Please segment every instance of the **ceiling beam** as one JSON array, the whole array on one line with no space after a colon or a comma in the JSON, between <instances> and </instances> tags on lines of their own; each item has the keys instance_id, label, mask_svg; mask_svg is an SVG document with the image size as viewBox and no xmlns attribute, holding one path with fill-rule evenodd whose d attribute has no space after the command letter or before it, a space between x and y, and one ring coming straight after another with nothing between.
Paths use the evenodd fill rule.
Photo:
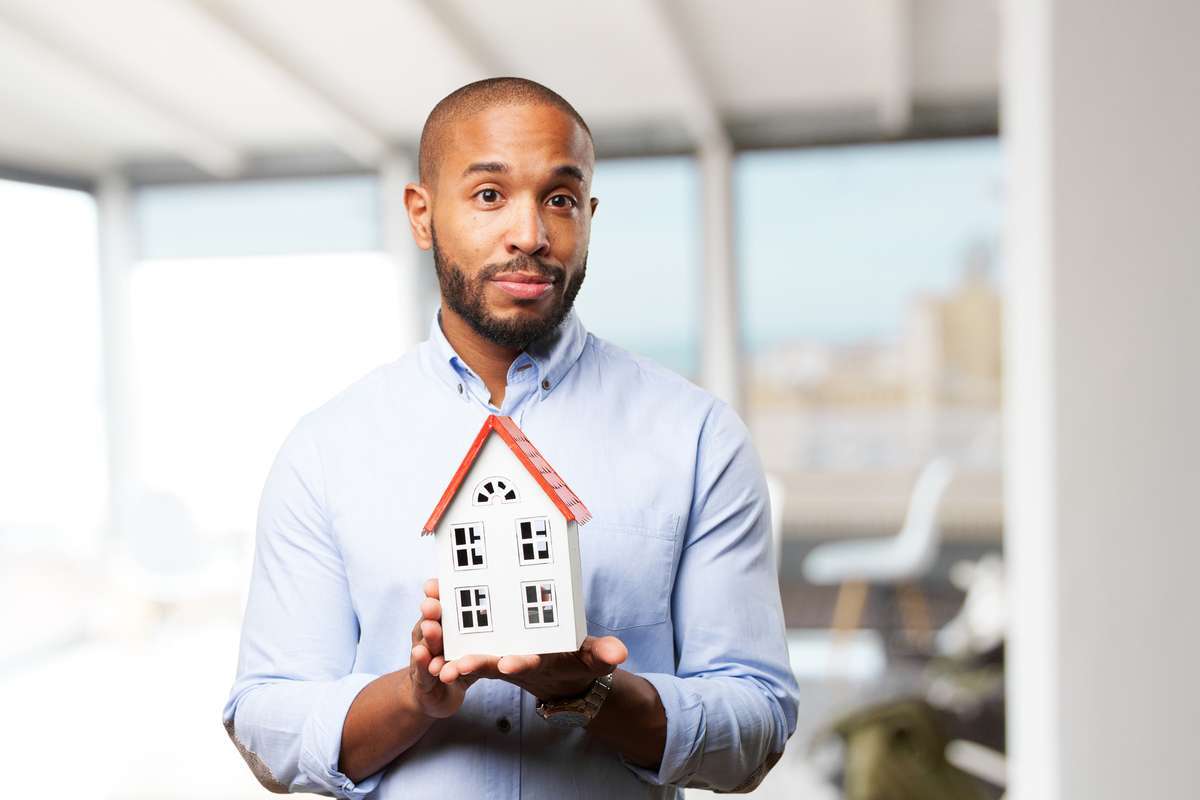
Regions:
<instances>
[{"instance_id":1,"label":"ceiling beam","mask_svg":"<svg viewBox=\"0 0 1200 800\"><path fill-rule=\"evenodd\" d=\"M235 146L205 129L204 125L152 93L102 59L93 57L46 24L26 13L19 12L8 4L0 5L0 24L13 36L28 44L48 60L58 64L66 72L74 77L86 91L98 91L137 111L158 123L171 138L168 146L186 160L206 173L219 177L229 177L237 173L241 164L241 154Z\"/></svg>"},{"instance_id":2,"label":"ceiling beam","mask_svg":"<svg viewBox=\"0 0 1200 800\"><path fill-rule=\"evenodd\" d=\"M490 77L510 75L509 67L488 39L479 35L471 20L460 14L453 4L444 0L400 0L406 11L417 10L422 13L452 41L460 57L474 72Z\"/></svg>"},{"instance_id":3,"label":"ceiling beam","mask_svg":"<svg viewBox=\"0 0 1200 800\"><path fill-rule=\"evenodd\" d=\"M373 168L380 164L390 149L388 137L372 125L341 99L337 93L328 89L314 73L246 23L228 3L217 0L184 0L282 81L290 85L306 102L310 109L324 121L334 144L349 156L364 166Z\"/></svg>"},{"instance_id":4,"label":"ceiling beam","mask_svg":"<svg viewBox=\"0 0 1200 800\"><path fill-rule=\"evenodd\" d=\"M676 16L682 12L680 6L661 0L650 0L643 5L646 12L647 22L669 63L675 86L679 92L680 108L685 126L698 146L731 147L730 139L717 109L710 87L706 85L694 44L690 41L686 29Z\"/></svg>"}]
</instances>

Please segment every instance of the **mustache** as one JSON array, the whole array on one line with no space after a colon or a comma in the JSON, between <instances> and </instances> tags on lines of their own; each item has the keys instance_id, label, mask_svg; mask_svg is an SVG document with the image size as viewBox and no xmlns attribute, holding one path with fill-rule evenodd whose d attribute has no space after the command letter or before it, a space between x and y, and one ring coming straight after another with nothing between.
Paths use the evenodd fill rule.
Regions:
<instances>
[{"instance_id":1,"label":"mustache","mask_svg":"<svg viewBox=\"0 0 1200 800\"><path fill-rule=\"evenodd\" d=\"M504 263L485 265L480 271L478 280L489 280L496 275L508 272L521 272L532 273L547 279L556 284L561 282L565 275L565 270L558 266L546 263L532 256L523 255Z\"/></svg>"}]
</instances>

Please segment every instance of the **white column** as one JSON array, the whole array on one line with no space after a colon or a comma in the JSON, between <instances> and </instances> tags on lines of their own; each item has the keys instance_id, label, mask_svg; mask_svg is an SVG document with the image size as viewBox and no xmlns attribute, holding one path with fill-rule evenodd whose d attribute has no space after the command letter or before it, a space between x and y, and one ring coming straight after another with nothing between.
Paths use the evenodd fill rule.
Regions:
<instances>
[{"instance_id":1,"label":"white column","mask_svg":"<svg viewBox=\"0 0 1200 800\"><path fill-rule=\"evenodd\" d=\"M699 142L697 157L701 180L704 272L702 284L703 299L700 323L702 334L701 368L702 384L712 393L728 403L737 411L742 412L740 325L736 267L732 235L733 223L732 184L733 152L726 136L707 136Z\"/></svg>"},{"instance_id":2,"label":"white column","mask_svg":"<svg viewBox=\"0 0 1200 800\"><path fill-rule=\"evenodd\" d=\"M399 343L400 349L406 349L425 338L429 318L437 296L432 264L413 241L403 200L405 183L417 181L418 172L416 159L410 153L392 152L382 162L380 169L380 201L382 244L385 251L394 262L398 280L398 311L406 340Z\"/></svg>"},{"instance_id":3,"label":"white column","mask_svg":"<svg viewBox=\"0 0 1200 800\"><path fill-rule=\"evenodd\" d=\"M119 536L124 506L136 481L135 451L135 415L133 407L130 275L136 256L136 230L134 222L132 190L125 175L114 171L101 177L96 188L99 246L99 289L101 309L101 339L108 466L108 530L111 541Z\"/></svg>"},{"instance_id":4,"label":"white column","mask_svg":"<svg viewBox=\"0 0 1200 800\"><path fill-rule=\"evenodd\" d=\"M1195 760L1200 750L1200 638L1195 617L1200 603L1200 351L1200 159L1195 155L1200 129L1200 3L1005 0L1003 113L1009 199L1007 331L1007 550L1011 572L1012 621L1008 668L1011 798L1026 800L1193 797L1196 793Z\"/></svg>"}]
</instances>

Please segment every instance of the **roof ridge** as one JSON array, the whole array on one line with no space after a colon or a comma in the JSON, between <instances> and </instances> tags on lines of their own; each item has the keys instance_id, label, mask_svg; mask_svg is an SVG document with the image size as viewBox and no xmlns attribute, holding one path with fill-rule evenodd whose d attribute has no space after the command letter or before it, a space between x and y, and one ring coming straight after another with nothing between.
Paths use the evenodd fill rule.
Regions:
<instances>
[{"instance_id":1,"label":"roof ridge","mask_svg":"<svg viewBox=\"0 0 1200 800\"><path fill-rule=\"evenodd\" d=\"M559 510L568 519L584 526L591 518L591 513L511 417L490 414L485 420L450 482L421 531L421 535L426 535L434 532L443 514L453 499L490 434L495 432L535 480Z\"/></svg>"}]
</instances>

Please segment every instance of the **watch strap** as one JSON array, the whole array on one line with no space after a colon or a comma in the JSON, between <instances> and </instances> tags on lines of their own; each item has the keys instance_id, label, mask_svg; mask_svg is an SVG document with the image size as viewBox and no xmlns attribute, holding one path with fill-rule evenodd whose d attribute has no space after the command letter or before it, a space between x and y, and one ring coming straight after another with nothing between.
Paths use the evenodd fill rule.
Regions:
<instances>
[{"instance_id":1,"label":"watch strap","mask_svg":"<svg viewBox=\"0 0 1200 800\"><path fill-rule=\"evenodd\" d=\"M594 680L588 689L582 696L554 701L540 701L536 707L537 712L544 720L557 713L570 712L583 715L589 723L596 715L612 690L613 682L613 672Z\"/></svg>"}]
</instances>

